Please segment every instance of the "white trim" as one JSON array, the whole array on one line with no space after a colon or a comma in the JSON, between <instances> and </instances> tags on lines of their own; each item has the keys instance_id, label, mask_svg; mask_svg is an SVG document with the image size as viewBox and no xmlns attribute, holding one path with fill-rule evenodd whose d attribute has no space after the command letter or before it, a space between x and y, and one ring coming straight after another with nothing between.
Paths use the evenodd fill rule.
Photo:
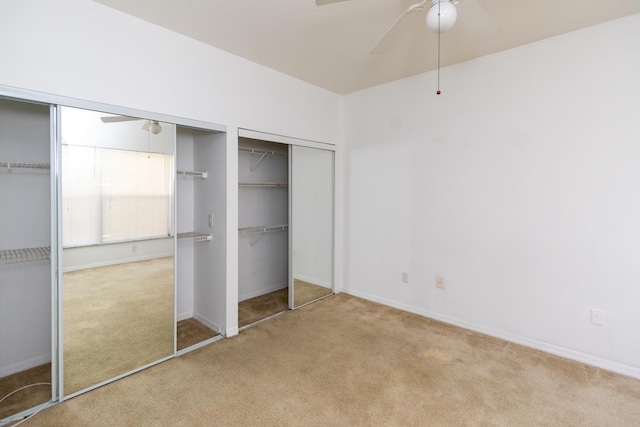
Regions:
<instances>
[{"instance_id":1,"label":"white trim","mask_svg":"<svg viewBox=\"0 0 640 427\"><path fill-rule=\"evenodd\" d=\"M192 311L190 312L185 312L176 315L176 323L180 321L188 319L194 317L194 315Z\"/></svg>"},{"instance_id":2,"label":"white trim","mask_svg":"<svg viewBox=\"0 0 640 427\"><path fill-rule=\"evenodd\" d=\"M0 378L20 372L46 364L52 361L50 353L39 356L26 360L22 360L16 363L0 368Z\"/></svg>"},{"instance_id":3,"label":"white trim","mask_svg":"<svg viewBox=\"0 0 640 427\"><path fill-rule=\"evenodd\" d=\"M402 310L466 329L538 350L568 359L628 376L640 379L640 368L613 361L552 344L481 326L460 320L449 316L443 315L409 305L378 297L370 294L349 289L344 289L343 292L360 298Z\"/></svg>"},{"instance_id":4,"label":"white trim","mask_svg":"<svg viewBox=\"0 0 640 427\"><path fill-rule=\"evenodd\" d=\"M106 261L68 267L63 269L64 272L68 272L87 269L91 268L108 266L135 262L154 259L159 258L172 257L175 255L172 253L159 253L161 254L156 254L125 259L111 260Z\"/></svg>"},{"instance_id":5,"label":"white trim","mask_svg":"<svg viewBox=\"0 0 640 427\"><path fill-rule=\"evenodd\" d=\"M288 283L287 282L278 284L266 289L263 289L249 293L245 294L239 296L238 301L240 302L272 292L288 288Z\"/></svg>"},{"instance_id":6,"label":"white trim","mask_svg":"<svg viewBox=\"0 0 640 427\"><path fill-rule=\"evenodd\" d=\"M193 318L214 331L219 334L219 332L220 334L222 329L215 323L208 319L198 313L193 312Z\"/></svg>"},{"instance_id":7,"label":"white trim","mask_svg":"<svg viewBox=\"0 0 640 427\"><path fill-rule=\"evenodd\" d=\"M333 144L317 141L303 139L281 135L263 132L242 128L238 128L238 138L247 138L265 141L308 147L331 151L335 151L335 145Z\"/></svg>"},{"instance_id":8,"label":"white trim","mask_svg":"<svg viewBox=\"0 0 640 427\"><path fill-rule=\"evenodd\" d=\"M187 353L215 342L223 339L224 337L225 336L219 334L211 338L192 345L183 349L177 351L176 353L176 357L180 356Z\"/></svg>"},{"instance_id":9,"label":"white trim","mask_svg":"<svg viewBox=\"0 0 640 427\"><path fill-rule=\"evenodd\" d=\"M236 325L235 327L228 328L225 335L227 338L235 336L239 334L239 329Z\"/></svg>"},{"instance_id":10,"label":"white trim","mask_svg":"<svg viewBox=\"0 0 640 427\"><path fill-rule=\"evenodd\" d=\"M333 287L331 283L319 280L304 276L305 275L294 275L294 280L298 280L306 282L314 285L319 286L333 290Z\"/></svg>"},{"instance_id":11,"label":"white trim","mask_svg":"<svg viewBox=\"0 0 640 427\"><path fill-rule=\"evenodd\" d=\"M19 100L47 104L66 106L120 115L160 121L191 128L208 130L220 132L226 132L227 126L158 113L125 107L79 99L41 92L0 85L0 97L6 97Z\"/></svg>"}]
</instances>

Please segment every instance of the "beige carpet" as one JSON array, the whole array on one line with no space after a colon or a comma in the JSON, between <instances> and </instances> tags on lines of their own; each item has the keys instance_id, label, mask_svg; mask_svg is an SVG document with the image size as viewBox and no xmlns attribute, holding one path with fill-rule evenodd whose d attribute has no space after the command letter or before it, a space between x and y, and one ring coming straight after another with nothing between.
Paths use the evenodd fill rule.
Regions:
<instances>
[{"instance_id":1,"label":"beige carpet","mask_svg":"<svg viewBox=\"0 0 640 427\"><path fill-rule=\"evenodd\" d=\"M288 289L287 288L272 292L256 297L239 302L238 307L238 327L241 328L278 313L288 310Z\"/></svg>"},{"instance_id":2,"label":"beige carpet","mask_svg":"<svg viewBox=\"0 0 640 427\"><path fill-rule=\"evenodd\" d=\"M177 322L177 350L181 350L212 338L219 334L206 326L194 318L190 318Z\"/></svg>"},{"instance_id":3,"label":"beige carpet","mask_svg":"<svg viewBox=\"0 0 640 427\"><path fill-rule=\"evenodd\" d=\"M174 331L173 258L169 257L88 269L64 273L63 305L64 327L64 390L67 395L173 354Z\"/></svg>"},{"instance_id":4,"label":"beige carpet","mask_svg":"<svg viewBox=\"0 0 640 427\"><path fill-rule=\"evenodd\" d=\"M298 279L294 279L294 307L300 307L300 306L318 299L331 294L332 290L331 289L316 285Z\"/></svg>"},{"instance_id":5,"label":"beige carpet","mask_svg":"<svg viewBox=\"0 0 640 427\"><path fill-rule=\"evenodd\" d=\"M219 341L43 411L24 426L422 426L637 426L640 419L640 381L594 368L345 295L339 294L259 324L242 332L239 336Z\"/></svg>"},{"instance_id":6,"label":"beige carpet","mask_svg":"<svg viewBox=\"0 0 640 427\"><path fill-rule=\"evenodd\" d=\"M10 396L0 403L0 419L3 419L26 410L47 402L51 399L51 385L39 385L24 389ZM39 383L51 383L51 364L46 364L0 378L0 399L12 392L24 386Z\"/></svg>"}]
</instances>

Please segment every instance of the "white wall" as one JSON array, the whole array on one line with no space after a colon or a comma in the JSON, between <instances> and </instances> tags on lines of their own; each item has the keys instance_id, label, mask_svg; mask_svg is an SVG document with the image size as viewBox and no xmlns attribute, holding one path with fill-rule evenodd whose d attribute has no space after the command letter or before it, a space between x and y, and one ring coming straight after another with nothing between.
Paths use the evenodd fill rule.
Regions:
<instances>
[{"instance_id":1,"label":"white wall","mask_svg":"<svg viewBox=\"0 0 640 427\"><path fill-rule=\"evenodd\" d=\"M222 51L88 0L5 0L0 6L3 23L0 27L0 49L3 65L0 69L0 85L9 86L220 124L227 126L227 204L229 208L227 220L227 335L234 335L237 316L238 245L237 236L237 127L293 137L337 144L340 137L341 100L340 96Z\"/></svg>"},{"instance_id":2,"label":"white wall","mask_svg":"<svg viewBox=\"0 0 640 427\"><path fill-rule=\"evenodd\" d=\"M441 71L441 95L436 97L436 73L428 73L351 94L345 100L347 159L346 288L348 292L618 371L640 378L640 261L640 201L638 190L640 179L640 125L638 105L640 98L640 14L450 67ZM589 322L592 307L605 310L605 326L595 326ZM434 286L437 274L446 278L446 290ZM409 284L401 283L401 272L409 272Z\"/></svg>"}]
</instances>

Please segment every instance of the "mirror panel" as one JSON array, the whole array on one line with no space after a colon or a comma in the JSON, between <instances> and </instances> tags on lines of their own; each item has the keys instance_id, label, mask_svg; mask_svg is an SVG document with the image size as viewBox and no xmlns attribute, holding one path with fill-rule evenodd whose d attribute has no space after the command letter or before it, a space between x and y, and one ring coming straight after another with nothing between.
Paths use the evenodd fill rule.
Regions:
<instances>
[{"instance_id":1,"label":"mirror panel","mask_svg":"<svg viewBox=\"0 0 640 427\"><path fill-rule=\"evenodd\" d=\"M294 308L326 296L332 294L333 280L334 176L334 155L332 151L292 145L291 174L291 211L293 303Z\"/></svg>"},{"instance_id":2,"label":"mirror panel","mask_svg":"<svg viewBox=\"0 0 640 427\"><path fill-rule=\"evenodd\" d=\"M172 355L174 351L174 147L175 130L171 124L66 107L61 107L61 176L63 267L62 293L63 315L63 394L68 396Z\"/></svg>"}]
</instances>

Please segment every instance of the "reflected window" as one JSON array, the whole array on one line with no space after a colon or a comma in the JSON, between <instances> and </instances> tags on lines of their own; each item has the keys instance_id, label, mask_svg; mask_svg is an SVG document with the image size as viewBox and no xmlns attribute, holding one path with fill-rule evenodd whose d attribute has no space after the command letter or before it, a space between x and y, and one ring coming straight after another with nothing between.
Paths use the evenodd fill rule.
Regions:
<instances>
[{"instance_id":1,"label":"reflected window","mask_svg":"<svg viewBox=\"0 0 640 427\"><path fill-rule=\"evenodd\" d=\"M156 153L147 153L105 148L70 145L62 145L62 162L65 166L62 176L62 206L64 214L63 239L63 247L72 247L171 236L172 232L171 209L171 198L173 162L172 155Z\"/></svg>"}]
</instances>

